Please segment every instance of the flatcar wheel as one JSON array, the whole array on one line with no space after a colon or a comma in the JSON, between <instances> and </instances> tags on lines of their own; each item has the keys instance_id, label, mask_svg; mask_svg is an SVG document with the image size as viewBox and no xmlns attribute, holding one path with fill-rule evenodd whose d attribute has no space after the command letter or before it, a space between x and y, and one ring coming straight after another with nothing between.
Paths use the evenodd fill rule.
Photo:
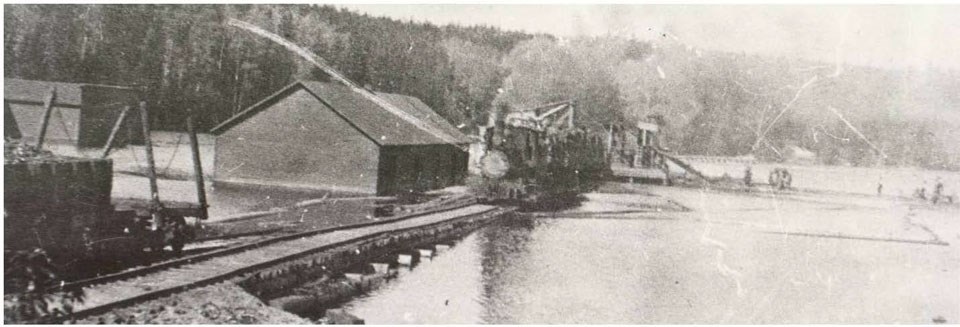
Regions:
<instances>
[{"instance_id":1,"label":"flatcar wheel","mask_svg":"<svg viewBox=\"0 0 960 327\"><path fill-rule=\"evenodd\" d=\"M165 246L164 236L156 232L151 235L149 250L150 250L150 256L154 259L160 259L163 255L163 250Z\"/></svg>"},{"instance_id":2,"label":"flatcar wheel","mask_svg":"<svg viewBox=\"0 0 960 327\"><path fill-rule=\"evenodd\" d=\"M184 218L180 216L169 217L166 233L166 242L170 245L175 255L180 256L187 240L187 231L188 227Z\"/></svg>"},{"instance_id":3,"label":"flatcar wheel","mask_svg":"<svg viewBox=\"0 0 960 327\"><path fill-rule=\"evenodd\" d=\"M170 241L171 247L174 253L177 257L181 256L183 252L182 252L185 245L185 241L183 236L179 236Z\"/></svg>"},{"instance_id":4,"label":"flatcar wheel","mask_svg":"<svg viewBox=\"0 0 960 327\"><path fill-rule=\"evenodd\" d=\"M182 252L185 245L185 242L181 240L175 240L171 241L171 247L173 251L175 256L180 257L178 256L182 256Z\"/></svg>"}]
</instances>

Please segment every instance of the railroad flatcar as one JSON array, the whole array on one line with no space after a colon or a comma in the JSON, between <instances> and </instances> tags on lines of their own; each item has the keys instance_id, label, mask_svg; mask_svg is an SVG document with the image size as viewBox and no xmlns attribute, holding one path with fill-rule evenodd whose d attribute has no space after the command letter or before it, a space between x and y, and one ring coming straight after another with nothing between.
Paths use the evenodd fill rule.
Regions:
<instances>
[{"instance_id":1,"label":"railroad flatcar","mask_svg":"<svg viewBox=\"0 0 960 327\"><path fill-rule=\"evenodd\" d=\"M192 233L186 217L202 217L200 206L188 204L168 204L155 207L149 201L126 200L114 204L110 199L113 172L111 159L65 157L37 151L12 139L5 142L4 183L4 220L5 252L22 250L43 249L56 261L77 261L84 258L112 258L137 257L147 253L157 254L168 245L177 253L191 239Z\"/></svg>"}]
</instances>

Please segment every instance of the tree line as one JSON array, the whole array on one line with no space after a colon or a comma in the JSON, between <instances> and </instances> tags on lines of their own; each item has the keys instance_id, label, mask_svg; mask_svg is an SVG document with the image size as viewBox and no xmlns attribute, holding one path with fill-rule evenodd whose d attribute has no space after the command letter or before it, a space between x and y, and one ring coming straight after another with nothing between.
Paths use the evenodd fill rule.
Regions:
<instances>
[{"instance_id":1,"label":"tree line","mask_svg":"<svg viewBox=\"0 0 960 327\"><path fill-rule=\"evenodd\" d=\"M222 23L231 17L258 25L314 52L353 80L374 90L416 96L445 118L469 132L487 123L489 113L535 107L541 104L572 99L577 101L576 121L582 128L600 133L614 125L631 126L639 119L655 117L665 124L661 143L676 153L710 155L753 155L766 160L787 160L794 149L812 150L823 164L923 166L927 168L960 169L960 149L953 144L960 134L955 127L960 121L960 72L931 69L882 69L697 49L665 37L646 41L616 37L561 37L502 30L494 27L433 24L374 17L328 6L306 5L5 5L4 70L7 77L57 81L146 86L156 129L182 130L186 112L196 112L202 128L209 128L297 79L328 80L324 74L283 48Z\"/></svg>"},{"instance_id":2,"label":"tree line","mask_svg":"<svg viewBox=\"0 0 960 327\"><path fill-rule=\"evenodd\" d=\"M357 83L379 91L402 93L418 97L447 118L459 124L483 100L483 92L456 84L457 75L447 48L469 48L478 43L497 52L504 51L530 35L484 27L439 27L429 24L398 21L362 15L328 6L296 5L7 5L5 13L5 73L7 77L74 82L145 86L159 129L181 129L186 110L198 111L202 127L211 127L297 79L327 80L326 76L288 51L265 40L224 24L228 17L249 22L282 36L316 53Z\"/></svg>"}]
</instances>

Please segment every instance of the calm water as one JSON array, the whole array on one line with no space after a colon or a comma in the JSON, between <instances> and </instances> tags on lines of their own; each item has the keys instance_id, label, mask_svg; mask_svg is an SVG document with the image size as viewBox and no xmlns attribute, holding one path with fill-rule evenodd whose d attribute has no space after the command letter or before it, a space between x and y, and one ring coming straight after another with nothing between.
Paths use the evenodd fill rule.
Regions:
<instances>
[{"instance_id":1,"label":"calm water","mask_svg":"<svg viewBox=\"0 0 960 327\"><path fill-rule=\"evenodd\" d=\"M683 219L547 219L523 226L491 225L472 233L429 262L420 265L374 291L344 305L345 309L372 324L633 324L880 323L929 323L938 316L955 323L958 314L956 297L958 254L954 246L938 246L814 237L795 237L752 231L742 226L698 223ZM822 215L836 215L836 211L817 210L815 203L803 207L796 203L792 208ZM896 220L887 227L899 229ZM745 211L761 216L767 215L758 211Z\"/></svg>"},{"instance_id":2,"label":"calm water","mask_svg":"<svg viewBox=\"0 0 960 327\"><path fill-rule=\"evenodd\" d=\"M629 279L624 277L650 274L634 270L650 270L650 266L639 265L649 254L639 249L641 239L654 232L648 222L632 221L559 219L538 221L532 226L506 226L502 224L488 226L464 238L448 251L379 289L346 305L348 311L366 320L368 324L414 323L418 324L535 323L625 323L646 321L650 311L644 308L648 298L660 296L655 282ZM657 274L670 274L669 270Z\"/></svg>"}]
</instances>

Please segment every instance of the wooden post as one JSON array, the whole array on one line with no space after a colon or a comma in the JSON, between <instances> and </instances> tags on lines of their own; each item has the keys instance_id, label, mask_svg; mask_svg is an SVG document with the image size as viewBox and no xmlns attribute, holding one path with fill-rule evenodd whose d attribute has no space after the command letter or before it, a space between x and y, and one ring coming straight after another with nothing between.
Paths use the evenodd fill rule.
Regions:
<instances>
[{"instance_id":1,"label":"wooden post","mask_svg":"<svg viewBox=\"0 0 960 327\"><path fill-rule=\"evenodd\" d=\"M107 158L112 148L116 135L120 129L123 124L124 120L131 108L131 106L125 106L122 111L109 135L108 139L104 147L101 157L103 158Z\"/></svg>"},{"instance_id":2,"label":"wooden post","mask_svg":"<svg viewBox=\"0 0 960 327\"><path fill-rule=\"evenodd\" d=\"M42 149L43 144L45 140L45 136L55 100L56 98L56 88L52 87L50 90L50 95L46 99L44 105L44 114L41 123L40 129L38 134L37 149Z\"/></svg>"},{"instance_id":3,"label":"wooden post","mask_svg":"<svg viewBox=\"0 0 960 327\"><path fill-rule=\"evenodd\" d=\"M153 152L148 112L146 101L141 101L139 105L141 122L145 145L146 158L148 166L147 173L150 182L150 186L152 205L155 208L159 208L160 202L158 193L158 189Z\"/></svg>"},{"instance_id":4,"label":"wooden post","mask_svg":"<svg viewBox=\"0 0 960 327\"><path fill-rule=\"evenodd\" d=\"M192 113L190 114L187 119L188 130L191 146L197 192L198 200L200 207L200 219L207 219L208 215L205 188L198 141Z\"/></svg>"},{"instance_id":5,"label":"wooden post","mask_svg":"<svg viewBox=\"0 0 960 327\"><path fill-rule=\"evenodd\" d=\"M606 150L607 154L609 154L613 152L613 124L610 124L607 132L606 145Z\"/></svg>"}]
</instances>

